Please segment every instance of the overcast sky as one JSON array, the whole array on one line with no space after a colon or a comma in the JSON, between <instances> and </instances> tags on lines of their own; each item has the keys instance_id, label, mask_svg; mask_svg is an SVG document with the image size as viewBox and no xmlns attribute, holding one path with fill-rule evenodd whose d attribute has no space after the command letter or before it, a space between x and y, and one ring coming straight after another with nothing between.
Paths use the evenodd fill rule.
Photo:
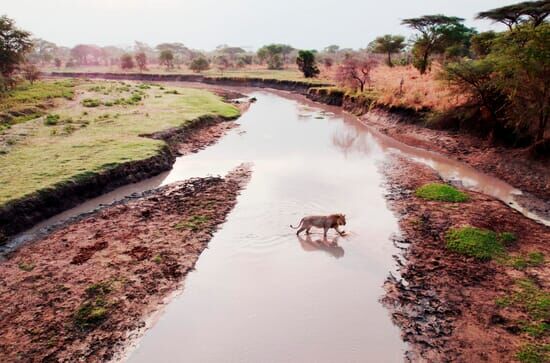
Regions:
<instances>
[{"instance_id":1,"label":"overcast sky","mask_svg":"<svg viewBox=\"0 0 550 363\"><path fill-rule=\"evenodd\" d=\"M16 20L18 26L32 32L34 36L55 42L59 45L72 46L79 43L91 43L101 45L132 45L135 39L154 45L163 42L181 42L190 47L210 50L221 44L249 47L255 49L267 43L287 43L299 48L321 49L331 44L355 48L365 47L376 36L388 33L410 35L410 31L400 24L401 19L423 15L441 13L465 18L467 25L483 30L499 28L489 22L473 20L477 12L518 2L519 0L325 0L308 1L292 0L276 0L270 1L252 0L90 0L2 0L0 12Z\"/></svg>"}]
</instances>

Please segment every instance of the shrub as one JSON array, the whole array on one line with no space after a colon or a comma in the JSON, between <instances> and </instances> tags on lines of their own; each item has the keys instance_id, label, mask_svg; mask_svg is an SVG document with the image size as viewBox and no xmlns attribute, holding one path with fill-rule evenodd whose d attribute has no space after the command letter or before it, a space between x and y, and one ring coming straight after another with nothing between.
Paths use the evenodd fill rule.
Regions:
<instances>
[{"instance_id":1,"label":"shrub","mask_svg":"<svg viewBox=\"0 0 550 363\"><path fill-rule=\"evenodd\" d=\"M82 105L85 107L97 107L101 105L101 101L97 99L95 99L87 98L82 101Z\"/></svg>"},{"instance_id":2,"label":"shrub","mask_svg":"<svg viewBox=\"0 0 550 363\"><path fill-rule=\"evenodd\" d=\"M450 202L464 202L469 200L469 196L465 193L460 191L453 187L449 185L440 183L431 183L422 186L416 190L415 194L419 197L430 200Z\"/></svg>"},{"instance_id":3,"label":"shrub","mask_svg":"<svg viewBox=\"0 0 550 363\"><path fill-rule=\"evenodd\" d=\"M44 125L48 126L52 126L57 124L59 122L60 118L60 116L56 114L48 114L45 119L44 121Z\"/></svg>"},{"instance_id":4,"label":"shrub","mask_svg":"<svg viewBox=\"0 0 550 363\"><path fill-rule=\"evenodd\" d=\"M209 63L207 59L203 57L199 57L194 59L193 60L189 67L193 72L198 73L209 69Z\"/></svg>"}]
</instances>

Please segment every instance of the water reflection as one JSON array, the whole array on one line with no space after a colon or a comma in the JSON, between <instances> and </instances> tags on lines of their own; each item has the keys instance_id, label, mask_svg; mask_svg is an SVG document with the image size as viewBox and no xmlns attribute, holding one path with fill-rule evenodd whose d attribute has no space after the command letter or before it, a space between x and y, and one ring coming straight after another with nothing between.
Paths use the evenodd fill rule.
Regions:
<instances>
[{"instance_id":1,"label":"water reflection","mask_svg":"<svg viewBox=\"0 0 550 363\"><path fill-rule=\"evenodd\" d=\"M334 257L338 259L344 256L344 250L338 243L339 237L327 238L320 237L314 239L311 234L307 235L306 233L305 237L301 235L297 235L297 238L303 250L308 252L317 251L321 251L325 252Z\"/></svg>"}]
</instances>

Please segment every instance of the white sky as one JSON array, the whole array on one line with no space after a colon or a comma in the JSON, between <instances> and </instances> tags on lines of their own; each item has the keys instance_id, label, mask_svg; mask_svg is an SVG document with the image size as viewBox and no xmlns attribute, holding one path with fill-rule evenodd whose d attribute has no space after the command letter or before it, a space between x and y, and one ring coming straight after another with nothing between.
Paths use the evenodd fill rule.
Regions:
<instances>
[{"instance_id":1,"label":"white sky","mask_svg":"<svg viewBox=\"0 0 550 363\"><path fill-rule=\"evenodd\" d=\"M101 45L131 45L136 39L153 45L163 42L181 42L189 47L210 50L220 44L257 48L270 42L287 43L299 48L313 48L320 49L331 44L355 48L365 47L376 36L388 33L410 35L410 31L400 24L400 19L424 15L441 13L466 18L466 24L482 30L499 29L497 25L473 19L477 12L518 2L519 0L320 0L313 1L283 0L267 1L263 0L105 0L1 0L0 15L5 14L16 20L19 27L31 31L34 36L55 42L59 45L72 46L79 43L91 43Z\"/></svg>"}]
</instances>

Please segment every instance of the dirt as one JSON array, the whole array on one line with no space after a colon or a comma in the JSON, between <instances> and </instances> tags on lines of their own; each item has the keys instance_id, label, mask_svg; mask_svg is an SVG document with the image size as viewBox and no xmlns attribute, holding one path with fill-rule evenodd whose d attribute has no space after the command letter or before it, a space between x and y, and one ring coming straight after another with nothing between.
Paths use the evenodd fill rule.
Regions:
<instances>
[{"instance_id":1,"label":"dirt","mask_svg":"<svg viewBox=\"0 0 550 363\"><path fill-rule=\"evenodd\" d=\"M187 273L192 270L200 254L235 204L237 196L249 179L250 170L247 166L237 168L225 177L210 177L193 179L168 185L122 201L63 225L49 235L24 246L7 257L0 265L0 337L0 361L20 362L39 361L83 361L98 362L110 359L116 351L125 345L129 333L143 326L145 319L163 303L163 299L180 287ZM90 313L90 307L95 307L94 314Z\"/></svg>"},{"instance_id":2,"label":"dirt","mask_svg":"<svg viewBox=\"0 0 550 363\"><path fill-rule=\"evenodd\" d=\"M498 232L513 232L518 238L508 249L508 253L517 254L540 251L548 258L550 254L550 229L523 216L501 202L479 193L468 191L470 201L458 204L423 200L413 194L416 188L426 183L442 181L429 167L396 157L394 161L384 166L383 170L387 177L388 203L399 218L401 234L393 242L404 251L402 256L395 256L400 265L400 276L389 278L385 285L387 294L383 300L390 310L394 321L402 330L403 339L411 344L407 356L410 361L496 362L513 361L516 353L522 344L538 340L520 331L521 320L528 320L526 313L521 307L498 307L495 300L513 292L516 280L528 277L534 280L543 291L550 291L550 270L547 262L539 267L529 267L520 272L505 263L492 261L484 262L447 250L445 243L445 234L449 228L467 225L494 230ZM548 336L537 341L548 343Z\"/></svg>"}]
</instances>

